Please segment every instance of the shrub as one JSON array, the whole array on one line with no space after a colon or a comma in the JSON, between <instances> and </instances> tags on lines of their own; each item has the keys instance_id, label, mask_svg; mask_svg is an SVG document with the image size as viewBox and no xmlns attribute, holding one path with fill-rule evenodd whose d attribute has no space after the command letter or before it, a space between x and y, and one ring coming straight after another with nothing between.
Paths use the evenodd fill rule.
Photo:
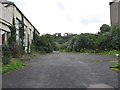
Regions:
<instances>
[{"instance_id":1,"label":"shrub","mask_svg":"<svg viewBox=\"0 0 120 90\"><path fill-rule=\"evenodd\" d=\"M10 63L10 57L4 56L2 58L2 64L5 65L6 65Z\"/></svg>"},{"instance_id":2,"label":"shrub","mask_svg":"<svg viewBox=\"0 0 120 90\"><path fill-rule=\"evenodd\" d=\"M13 57L15 58L15 57L19 58L20 57L25 53L23 48L21 47L23 46L19 46L17 43L13 43L10 45L10 49Z\"/></svg>"},{"instance_id":3,"label":"shrub","mask_svg":"<svg viewBox=\"0 0 120 90\"><path fill-rule=\"evenodd\" d=\"M9 64L11 56L11 51L8 45L2 45L2 57L3 55L2 60L2 64L5 65Z\"/></svg>"},{"instance_id":4,"label":"shrub","mask_svg":"<svg viewBox=\"0 0 120 90\"><path fill-rule=\"evenodd\" d=\"M7 45L2 45L2 55L8 57L12 56L11 55L11 51L9 46Z\"/></svg>"},{"instance_id":5,"label":"shrub","mask_svg":"<svg viewBox=\"0 0 120 90\"><path fill-rule=\"evenodd\" d=\"M81 48L80 51L81 53L85 53L86 51L86 49L85 48Z\"/></svg>"},{"instance_id":6,"label":"shrub","mask_svg":"<svg viewBox=\"0 0 120 90\"><path fill-rule=\"evenodd\" d=\"M13 58L12 58L10 63L7 65L3 66L2 70L2 74L4 74L18 69L25 67L25 64L20 61L19 59Z\"/></svg>"}]
</instances>

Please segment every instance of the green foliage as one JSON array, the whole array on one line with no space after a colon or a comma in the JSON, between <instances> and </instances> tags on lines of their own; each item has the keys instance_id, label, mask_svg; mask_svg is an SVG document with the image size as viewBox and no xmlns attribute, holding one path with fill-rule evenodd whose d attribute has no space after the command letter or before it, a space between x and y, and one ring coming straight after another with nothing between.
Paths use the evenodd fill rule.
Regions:
<instances>
[{"instance_id":1,"label":"green foliage","mask_svg":"<svg viewBox=\"0 0 120 90\"><path fill-rule=\"evenodd\" d=\"M111 44L113 45L111 45L113 49L118 50L120 50L120 28L116 27L112 27L112 37Z\"/></svg>"},{"instance_id":2,"label":"green foliage","mask_svg":"<svg viewBox=\"0 0 120 90\"><path fill-rule=\"evenodd\" d=\"M74 44L74 50L78 52L82 49L94 49L94 38L90 36L92 36L92 35L85 33L87 34L82 34L78 36L77 36L76 40Z\"/></svg>"},{"instance_id":3,"label":"green foliage","mask_svg":"<svg viewBox=\"0 0 120 90\"><path fill-rule=\"evenodd\" d=\"M2 56L3 54L2 61L3 65L9 64L10 60L12 57L16 58L20 58L24 53L24 51L21 46L20 47L17 43L13 43L10 45L2 45Z\"/></svg>"},{"instance_id":4,"label":"green foliage","mask_svg":"<svg viewBox=\"0 0 120 90\"><path fill-rule=\"evenodd\" d=\"M100 34L99 34L97 39L96 42L98 44L96 44L98 48L98 49L103 50L111 49L111 42L110 38L112 38L107 34L109 33L102 33Z\"/></svg>"},{"instance_id":5,"label":"green foliage","mask_svg":"<svg viewBox=\"0 0 120 90\"><path fill-rule=\"evenodd\" d=\"M24 41L23 43L24 37L24 30L22 26L22 22L20 22L19 25L19 33L20 43L23 48L25 47L23 47Z\"/></svg>"},{"instance_id":6,"label":"green foliage","mask_svg":"<svg viewBox=\"0 0 120 90\"><path fill-rule=\"evenodd\" d=\"M55 46L55 44L52 36L48 34L44 35L43 34L40 38L39 44L40 43L41 44L40 47L42 48L43 46L43 50L48 53L52 52L54 50Z\"/></svg>"},{"instance_id":7,"label":"green foliage","mask_svg":"<svg viewBox=\"0 0 120 90\"><path fill-rule=\"evenodd\" d=\"M15 20L13 16L12 22L12 26L10 27L11 33L11 37L10 38L11 42L16 42L16 33ZM9 41L9 43L10 43L10 42Z\"/></svg>"},{"instance_id":8,"label":"green foliage","mask_svg":"<svg viewBox=\"0 0 120 90\"><path fill-rule=\"evenodd\" d=\"M54 40L57 44L59 48L60 52L61 51L73 52L71 51L79 52L88 52L99 53L103 52L103 53L105 52L110 55L113 55L113 50L119 51L120 49L120 29L117 27L110 27L109 25L105 24L103 24L100 28L100 32L99 32L96 34L84 33L77 35L78 34L74 34L68 35L67 33L67 36L58 36L54 35Z\"/></svg>"},{"instance_id":9,"label":"green foliage","mask_svg":"<svg viewBox=\"0 0 120 90\"><path fill-rule=\"evenodd\" d=\"M2 58L2 64L5 65L6 65L10 63L10 57L4 56Z\"/></svg>"},{"instance_id":10,"label":"green foliage","mask_svg":"<svg viewBox=\"0 0 120 90\"><path fill-rule=\"evenodd\" d=\"M104 24L100 27L101 33L108 32L110 31L110 26L106 24Z\"/></svg>"},{"instance_id":11,"label":"green foliage","mask_svg":"<svg viewBox=\"0 0 120 90\"><path fill-rule=\"evenodd\" d=\"M23 48L16 43L13 43L9 46L11 51L12 57L17 58L21 57L24 53L24 52Z\"/></svg>"},{"instance_id":12,"label":"green foliage","mask_svg":"<svg viewBox=\"0 0 120 90\"><path fill-rule=\"evenodd\" d=\"M17 56L17 58L21 57L24 53L24 50L21 43L19 46L16 42L16 33L15 20L13 16L12 24L13 24L10 28L11 32L11 36L8 40L8 44L6 45L2 45L2 53L3 51L2 55L3 53L2 61L3 65L5 65L9 64L10 60L12 57L16 58ZM20 30L20 38L24 39L23 38L23 34L21 34L22 33L24 32L21 30Z\"/></svg>"},{"instance_id":13,"label":"green foliage","mask_svg":"<svg viewBox=\"0 0 120 90\"><path fill-rule=\"evenodd\" d=\"M19 59L13 58L9 61L12 61L10 63L2 67L2 74L3 74L16 70L24 67L26 65L22 63Z\"/></svg>"},{"instance_id":14,"label":"green foliage","mask_svg":"<svg viewBox=\"0 0 120 90\"><path fill-rule=\"evenodd\" d=\"M117 27L111 27L112 31L109 31L110 29L105 30L106 29L106 26L105 29L103 27L101 28L104 29L104 31L106 32L102 32L102 31L98 34L97 43L97 45L98 49L105 50L105 51L108 50L118 50L119 52L120 48L120 29Z\"/></svg>"},{"instance_id":15,"label":"green foliage","mask_svg":"<svg viewBox=\"0 0 120 90\"><path fill-rule=\"evenodd\" d=\"M115 68L116 68L120 69L120 63L116 63L118 64L114 64L114 65L110 67Z\"/></svg>"},{"instance_id":16,"label":"green foliage","mask_svg":"<svg viewBox=\"0 0 120 90\"><path fill-rule=\"evenodd\" d=\"M44 52L49 53L53 51L53 50L57 50L57 48L56 43L55 43L52 35L48 34L44 35L40 36L36 35L35 34L33 42L35 49L41 52Z\"/></svg>"},{"instance_id":17,"label":"green foliage","mask_svg":"<svg viewBox=\"0 0 120 90\"><path fill-rule=\"evenodd\" d=\"M11 51L9 46L5 44L3 44L2 47L2 55L5 56L10 57L11 55Z\"/></svg>"},{"instance_id":18,"label":"green foliage","mask_svg":"<svg viewBox=\"0 0 120 90\"><path fill-rule=\"evenodd\" d=\"M2 48L3 52L2 50L3 54L2 52L3 56L2 54L3 58L2 56L2 63L3 67L2 68L2 72L3 74L8 72L13 71L17 69L21 68L25 65L21 62L21 59L20 59L23 55L24 53L24 49L23 51L22 47L18 46L18 44L17 43L13 43L10 45L3 45ZM17 59L18 57L19 59ZM1 69L0 71L1 73Z\"/></svg>"},{"instance_id":19,"label":"green foliage","mask_svg":"<svg viewBox=\"0 0 120 90\"><path fill-rule=\"evenodd\" d=\"M94 41L95 39L95 35L86 33L85 34L75 35L69 36L71 37L67 40L68 41L63 44L65 46L63 46L65 50L69 52L74 51L79 52L83 50L81 49L95 49L95 45ZM62 47L62 49L63 49L63 48Z\"/></svg>"},{"instance_id":20,"label":"green foliage","mask_svg":"<svg viewBox=\"0 0 120 90\"><path fill-rule=\"evenodd\" d=\"M2 64L5 65L9 63L10 61L11 55L11 51L8 45L4 44L6 45L2 45L2 57L3 55L2 60Z\"/></svg>"},{"instance_id":21,"label":"green foliage","mask_svg":"<svg viewBox=\"0 0 120 90\"><path fill-rule=\"evenodd\" d=\"M114 50L109 50L105 51L101 51L99 54L105 55L109 55L116 56L116 54L120 53L120 51Z\"/></svg>"}]
</instances>

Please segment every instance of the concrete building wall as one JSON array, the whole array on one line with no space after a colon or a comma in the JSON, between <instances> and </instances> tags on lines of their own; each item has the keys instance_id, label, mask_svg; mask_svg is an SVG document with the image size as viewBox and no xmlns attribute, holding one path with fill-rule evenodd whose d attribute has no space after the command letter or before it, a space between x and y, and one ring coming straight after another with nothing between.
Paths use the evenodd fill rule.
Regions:
<instances>
[{"instance_id":1,"label":"concrete building wall","mask_svg":"<svg viewBox=\"0 0 120 90\"><path fill-rule=\"evenodd\" d=\"M10 30L8 26L10 26L12 23L12 18L13 16L11 12L1 4L0 5L0 10L1 8L0 13L0 19L1 25L1 29L5 31L10 32Z\"/></svg>"},{"instance_id":2,"label":"concrete building wall","mask_svg":"<svg viewBox=\"0 0 120 90\"><path fill-rule=\"evenodd\" d=\"M16 39L18 43L20 42L19 35L19 23L22 22L22 26L24 27L24 42L25 50L27 53L28 43L29 40L29 44L32 44L33 37L33 33L35 29L37 33L39 36L39 33L34 27L31 23L23 14L17 7L13 2L13 5L11 5L7 7L4 6L7 6L1 3L0 4L0 34L1 36L1 31L5 36L5 38L4 38L7 43L7 38L8 34L10 31L9 26L10 26L12 25L13 15L15 20L15 25L17 29L16 35ZM3 41L0 41L0 45L2 42ZM29 48L29 53L30 51L30 46Z\"/></svg>"},{"instance_id":3,"label":"concrete building wall","mask_svg":"<svg viewBox=\"0 0 120 90\"><path fill-rule=\"evenodd\" d=\"M1 21L2 18L2 4L0 4L0 23L2 20Z\"/></svg>"},{"instance_id":4,"label":"concrete building wall","mask_svg":"<svg viewBox=\"0 0 120 90\"><path fill-rule=\"evenodd\" d=\"M0 31L2 28L2 4L0 4Z\"/></svg>"},{"instance_id":5,"label":"concrete building wall","mask_svg":"<svg viewBox=\"0 0 120 90\"><path fill-rule=\"evenodd\" d=\"M24 18L24 23L27 27L28 20L27 22L26 18Z\"/></svg>"},{"instance_id":6,"label":"concrete building wall","mask_svg":"<svg viewBox=\"0 0 120 90\"><path fill-rule=\"evenodd\" d=\"M31 34L31 40L33 40L33 36L34 28L32 25Z\"/></svg>"},{"instance_id":7,"label":"concrete building wall","mask_svg":"<svg viewBox=\"0 0 120 90\"><path fill-rule=\"evenodd\" d=\"M0 3L0 47L2 44L2 32L1 34L2 30L2 25L1 20L2 22L1 18L2 20L2 7L1 9L2 5Z\"/></svg>"},{"instance_id":8,"label":"concrete building wall","mask_svg":"<svg viewBox=\"0 0 120 90\"><path fill-rule=\"evenodd\" d=\"M119 26L120 28L120 1L113 1L115 2L110 2L110 16L111 22L111 26Z\"/></svg>"},{"instance_id":9,"label":"concrete building wall","mask_svg":"<svg viewBox=\"0 0 120 90\"><path fill-rule=\"evenodd\" d=\"M6 8L9 10L13 15L13 13L14 7L12 5Z\"/></svg>"},{"instance_id":10,"label":"concrete building wall","mask_svg":"<svg viewBox=\"0 0 120 90\"><path fill-rule=\"evenodd\" d=\"M0 44L5 43L3 44L7 44L8 36L10 32L10 30L9 26L11 26L12 20L12 13L0 3L0 33L1 39L0 40Z\"/></svg>"},{"instance_id":11,"label":"concrete building wall","mask_svg":"<svg viewBox=\"0 0 120 90\"><path fill-rule=\"evenodd\" d=\"M15 19L20 19L18 20L22 21L22 16L20 12L15 8L17 7L14 7L14 13L13 11Z\"/></svg>"},{"instance_id":12,"label":"concrete building wall","mask_svg":"<svg viewBox=\"0 0 120 90\"><path fill-rule=\"evenodd\" d=\"M111 4L110 7L110 12L111 24L112 26L117 25L118 25L118 2L115 2Z\"/></svg>"},{"instance_id":13,"label":"concrete building wall","mask_svg":"<svg viewBox=\"0 0 120 90\"><path fill-rule=\"evenodd\" d=\"M10 32L10 30L8 26L4 24L2 24L2 30L8 32Z\"/></svg>"},{"instance_id":14,"label":"concrete building wall","mask_svg":"<svg viewBox=\"0 0 120 90\"><path fill-rule=\"evenodd\" d=\"M118 25L120 28L120 0L118 3Z\"/></svg>"},{"instance_id":15,"label":"concrete building wall","mask_svg":"<svg viewBox=\"0 0 120 90\"><path fill-rule=\"evenodd\" d=\"M5 9L2 5L2 19L3 19L9 23L13 24L12 23L12 18L13 16L11 12L6 8Z\"/></svg>"}]
</instances>

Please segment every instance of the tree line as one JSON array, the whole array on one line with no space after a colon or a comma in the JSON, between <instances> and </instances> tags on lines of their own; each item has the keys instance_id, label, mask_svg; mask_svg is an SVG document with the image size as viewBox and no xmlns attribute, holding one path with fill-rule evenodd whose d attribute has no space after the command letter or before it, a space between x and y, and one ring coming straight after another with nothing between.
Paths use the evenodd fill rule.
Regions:
<instances>
[{"instance_id":1,"label":"tree line","mask_svg":"<svg viewBox=\"0 0 120 90\"><path fill-rule=\"evenodd\" d=\"M52 35L48 34L47 34L40 36L39 36L34 33L33 37L33 41L31 45L30 46L31 50L31 54L32 52L49 53L50 53L54 51L58 51L73 52L86 52L99 53L105 51L109 51L113 50L120 51L120 28L116 27L117 26L111 27L107 24L104 24L100 27L100 31L98 33L94 34L88 33L75 34L69 33L65 33L62 37L61 33L56 33ZM8 64L10 62L10 58L19 58L23 56L21 55L25 55L25 51L22 41L20 45L17 44L15 40L16 40L14 34L15 36L15 28L14 23L13 21L13 26L11 28L11 36L8 41L8 45L2 45L2 58L3 64ZM20 33L23 37L23 32L21 32ZM22 37L19 38L23 39Z\"/></svg>"},{"instance_id":2,"label":"tree line","mask_svg":"<svg viewBox=\"0 0 120 90\"><path fill-rule=\"evenodd\" d=\"M100 31L96 34L85 33L77 34L65 33L63 37L61 34L62 33L57 33L52 35L48 34L40 36L36 36L35 34L34 43L34 47L36 47L36 50L43 51L49 53L53 51L53 50L57 50L69 52L75 51L73 52L83 52L87 50L92 51L98 53L96 52L106 51L115 50L119 51L120 49L120 29L117 27L116 26L112 27L108 26L110 25L104 24L100 27Z\"/></svg>"}]
</instances>

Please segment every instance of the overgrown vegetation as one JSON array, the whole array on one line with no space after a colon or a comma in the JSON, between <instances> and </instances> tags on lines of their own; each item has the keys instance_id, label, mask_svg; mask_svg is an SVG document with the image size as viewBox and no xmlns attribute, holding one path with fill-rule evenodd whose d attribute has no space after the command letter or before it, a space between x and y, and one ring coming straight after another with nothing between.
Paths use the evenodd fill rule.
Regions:
<instances>
[{"instance_id":1,"label":"overgrown vegetation","mask_svg":"<svg viewBox=\"0 0 120 90\"><path fill-rule=\"evenodd\" d=\"M41 52L44 52L49 53L53 51L54 50L56 50L68 52L73 52L90 53L96 53L108 55L115 55L115 54L120 52L120 29L117 27L116 26L112 27L108 26L110 25L104 24L100 27L100 31L99 32L95 34L85 33L79 34L65 33L63 37L61 34L62 33L56 33L53 35L48 34L40 36L34 35L34 42L33 47L37 50Z\"/></svg>"},{"instance_id":2,"label":"overgrown vegetation","mask_svg":"<svg viewBox=\"0 0 120 90\"><path fill-rule=\"evenodd\" d=\"M28 41L27 53L28 51L29 53L29 49L31 49L31 53L34 53L34 55L37 53L50 53L54 51L58 51L71 52L90 53L96 53L110 55L114 55L118 53L120 53L120 29L117 27L111 27L108 25L104 24L100 27L100 31L96 34L92 34L88 33L77 34L65 33L64 37L63 35L62 37L61 33L57 33L53 35L48 34L40 36L37 35L34 30L33 36L33 40L31 46L29 40ZM9 71L10 69L10 71L24 66L20 60L22 60L26 57L25 50L23 43L24 37L24 31L22 31L22 27L19 27L20 31L20 42L19 46L16 42L16 31L14 17L13 19L13 26L10 27L11 31L11 36L8 41L8 43L7 45L3 45L3 53L2 57L3 69L3 73L5 73ZM118 63L116 68L120 69L119 68L120 65ZM16 58L19 59L19 60L15 60ZM12 63L15 62L17 63Z\"/></svg>"},{"instance_id":3,"label":"overgrown vegetation","mask_svg":"<svg viewBox=\"0 0 120 90\"><path fill-rule=\"evenodd\" d=\"M69 36L69 32L67 36L63 36L59 35L59 36L54 35L55 42L56 42L60 50L63 51L72 52L73 50L73 52L90 53L88 52L93 53L102 53L111 55L115 54L114 55L117 53L119 53L120 49L120 29L117 27L111 27L108 25L104 24L100 27L100 31L96 34L85 33L79 34L70 34Z\"/></svg>"},{"instance_id":4,"label":"overgrown vegetation","mask_svg":"<svg viewBox=\"0 0 120 90\"><path fill-rule=\"evenodd\" d=\"M16 44L12 44L15 46L11 46L13 47L7 45L3 45L3 49L2 53L3 51L2 60L2 74L15 70L23 67L24 65L22 61L21 62L21 58L23 54L22 52L24 51Z\"/></svg>"},{"instance_id":5,"label":"overgrown vegetation","mask_svg":"<svg viewBox=\"0 0 120 90\"><path fill-rule=\"evenodd\" d=\"M23 63L21 60L15 58L11 58L13 59L10 59L10 63L6 65L3 65L2 70L2 74L8 73L15 70L22 68L26 65L24 64Z\"/></svg>"},{"instance_id":6,"label":"overgrown vegetation","mask_svg":"<svg viewBox=\"0 0 120 90\"><path fill-rule=\"evenodd\" d=\"M24 35L25 37L24 32L24 28L23 30L24 26L22 26L22 22L20 20L19 27L19 31L20 35L19 33L20 43L21 46L24 50L24 45L23 47L24 43Z\"/></svg>"},{"instance_id":7,"label":"overgrown vegetation","mask_svg":"<svg viewBox=\"0 0 120 90\"><path fill-rule=\"evenodd\" d=\"M57 50L57 47L54 41L54 39L52 35L48 34L40 36L35 35L33 43L33 49L34 49L39 52L45 53L49 53L54 51L52 50Z\"/></svg>"},{"instance_id":8,"label":"overgrown vegetation","mask_svg":"<svg viewBox=\"0 0 120 90\"><path fill-rule=\"evenodd\" d=\"M22 26L22 22L19 23L19 41L16 41L16 32L15 21L13 17L13 24L10 28L11 32L11 36L8 40L8 43L7 44L3 44L2 47L2 66L3 64L2 72L3 74L9 72L20 68L24 66L23 62L22 61L30 59L34 56L38 54L39 53L49 53L54 52L52 51L57 49L56 43L55 45L54 40L52 36L53 35L48 34L40 36L38 36L37 33L36 35L34 30L33 39L33 44L30 44L29 38L29 34L28 36L27 45L28 43L27 48L27 53L25 53L25 50L23 41L25 37L24 36L24 31Z\"/></svg>"},{"instance_id":9,"label":"overgrown vegetation","mask_svg":"<svg viewBox=\"0 0 120 90\"><path fill-rule=\"evenodd\" d=\"M109 25L105 24L104 24L100 27L100 31L98 33L94 34L87 33L77 34L71 34L67 33L67 36L61 36L59 33L59 35L54 34L54 38L56 43L57 43L58 46L60 51L71 52L89 53L94 53L105 55L113 55L115 56L116 54L120 55L120 28L116 27L118 26L110 27ZM114 68L120 70L120 64L118 63L117 62L114 66Z\"/></svg>"},{"instance_id":10,"label":"overgrown vegetation","mask_svg":"<svg viewBox=\"0 0 120 90\"><path fill-rule=\"evenodd\" d=\"M119 73L120 73L120 53L115 55L118 57L118 60L114 61L112 65L110 67L111 69Z\"/></svg>"},{"instance_id":11,"label":"overgrown vegetation","mask_svg":"<svg viewBox=\"0 0 120 90\"><path fill-rule=\"evenodd\" d=\"M24 50L23 46L22 42L23 44L22 40L21 41L19 45L16 41L16 29L15 24L15 20L13 17L13 24L10 28L11 32L11 36L9 37L8 42L7 44L3 44L2 47L2 67L3 65L2 69L2 73L4 73L15 70L16 69L23 67L24 64L21 62L21 57L25 54L25 50ZM20 30L19 29L20 32L20 39L21 39L23 39L24 35L23 37L23 33L22 29L20 29L22 27L19 27Z\"/></svg>"}]
</instances>

